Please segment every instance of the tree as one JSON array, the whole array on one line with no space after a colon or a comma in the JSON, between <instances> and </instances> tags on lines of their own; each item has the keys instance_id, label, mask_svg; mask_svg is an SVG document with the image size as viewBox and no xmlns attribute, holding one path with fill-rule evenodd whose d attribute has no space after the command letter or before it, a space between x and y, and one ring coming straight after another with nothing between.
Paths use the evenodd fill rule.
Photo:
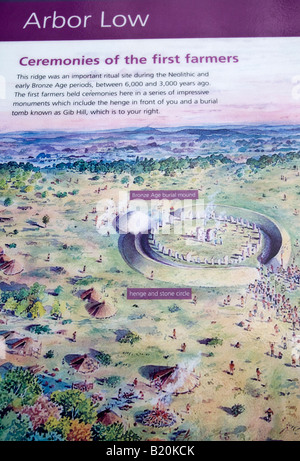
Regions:
<instances>
[{"instance_id":1,"label":"tree","mask_svg":"<svg viewBox=\"0 0 300 461\"><path fill-rule=\"evenodd\" d=\"M3 178L1 178L0 181L0 189L3 190L7 189L7 181Z\"/></svg>"},{"instance_id":2,"label":"tree","mask_svg":"<svg viewBox=\"0 0 300 461\"><path fill-rule=\"evenodd\" d=\"M9 406L13 399L13 395L8 391L4 389L3 390L0 384L1 393L0 391L0 415L2 415ZM0 439L1 441L1 436ZM1 421L1 417L0 419Z\"/></svg>"},{"instance_id":3,"label":"tree","mask_svg":"<svg viewBox=\"0 0 300 461\"><path fill-rule=\"evenodd\" d=\"M82 391L75 389L70 389L63 391L56 391L51 394L51 400L58 404L58 405L62 406L62 416L64 416L72 419L76 419L87 424L95 422L97 414L91 400L86 397Z\"/></svg>"},{"instance_id":4,"label":"tree","mask_svg":"<svg viewBox=\"0 0 300 461\"><path fill-rule=\"evenodd\" d=\"M10 311L14 313L17 307L17 302L13 297L9 297L11 298L8 298L3 307L3 310L6 311Z\"/></svg>"},{"instance_id":5,"label":"tree","mask_svg":"<svg viewBox=\"0 0 300 461\"><path fill-rule=\"evenodd\" d=\"M67 441L92 441L92 437L91 432L92 425L81 422L76 419L71 422L69 434L68 432L67 437Z\"/></svg>"},{"instance_id":6,"label":"tree","mask_svg":"<svg viewBox=\"0 0 300 461\"><path fill-rule=\"evenodd\" d=\"M96 358L101 364L105 366L109 366L112 362L111 357L110 355L101 351L97 353Z\"/></svg>"},{"instance_id":7,"label":"tree","mask_svg":"<svg viewBox=\"0 0 300 461\"><path fill-rule=\"evenodd\" d=\"M56 300L55 300L52 306L51 313L50 311L51 316L58 318L62 317L66 310L66 303L62 301Z\"/></svg>"},{"instance_id":8,"label":"tree","mask_svg":"<svg viewBox=\"0 0 300 461\"><path fill-rule=\"evenodd\" d=\"M56 194L56 197L61 198L63 198L67 196L67 192L58 191Z\"/></svg>"},{"instance_id":9,"label":"tree","mask_svg":"<svg viewBox=\"0 0 300 461\"><path fill-rule=\"evenodd\" d=\"M49 224L50 218L48 215L44 215L42 219L42 221L46 229L48 222Z\"/></svg>"},{"instance_id":10,"label":"tree","mask_svg":"<svg viewBox=\"0 0 300 461\"><path fill-rule=\"evenodd\" d=\"M47 358L53 358L54 356L54 352L53 350L49 350L45 353L44 357Z\"/></svg>"},{"instance_id":11,"label":"tree","mask_svg":"<svg viewBox=\"0 0 300 461\"><path fill-rule=\"evenodd\" d=\"M60 295L64 290L62 286L58 285L54 290L54 292L56 295Z\"/></svg>"},{"instance_id":12,"label":"tree","mask_svg":"<svg viewBox=\"0 0 300 461\"><path fill-rule=\"evenodd\" d=\"M33 435L33 430L28 416L26 415L17 414L13 411L9 411L0 421L0 441L14 441L12 442L20 441L27 441L31 439Z\"/></svg>"},{"instance_id":13,"label":"tree","mask_svg":"<svg viewBox=\"0 0 300 461\"><path fill-rule=\"evenodd\" d=\"M245 411L245 407L243 405L239 404L236 404L231 407L231 414L236 417L240 414L244 412Z\"/></svg>"},{"instance_id":14,"label":"tree","mask_svg":"<svg viewBox=\"0 0 300 461\"><path fill-rule=\"evenodd\" d=\"M32 178L34 181L42 178L42 173L39 171L35 172L32 176Z\"/></svg>"},{"instance_id":15,"label":"tree","mask_svg":"<svg viewBox=\"0 0 300 461\"><path fill-rule=\"evenodd\" d=\"M0 383L0 396L2 392L10 394L11 398L11 402L17 400L20 405L27 405L34 404L38 396L42 394L42 390L35 375L34 375L28 370L26 370L21 367L15 367L6 373L4 378Z\"/></svg>"},{"instance_id":16,"label":"tree","mask_svg":"<svg viewBox=\"0 0 300 461\"><path fill-rule=\"evenodd\" d=\"M35 282L30 288L29 295L33 297L33 298L37 300L41 300L43 297L44 296L46 287L43 285L41 285L37 282Z\"/></svg>"},{"instance_id":17,"label":"tree","mask_svg":"<svg viewBox=\"0 0 300 461\"><path fill-rule=\"evenodd\" d=\"M111 388L115 388L120 385L121 380L120 376L115 375L104 378L103 377L103 382L105 382L107 386Z\"/></svg>"},{"instance_id":18,"label":"tree","mask_svg":"<svg viewBox=\"0 0 300 461\"><path fill-rule=\"evenodd\" d=\"M34 325L30 327L30 331L38 335L43 334L51 334L51 330L49 326L50 325Z\"/></svg>"},{"instance_id":19,"label":"tree","mask_svg":"<svg viewBox=\"0 0 300 461\"><path fill-rule=\"evenodd\" d=\"M40 395L37 399L33 406L26 406L20 410L20 414L27 414L32 424L33 429L36 431L40 426L44 426L50 417L57 419L60 417L61 409L44 395Z\"/></svg>"},{"instance_id":20,"label":"tree","mask_svg":"<svg viewBox=\"0 0 300 461\"><path fill-rule=\"evenodd\" d=\"M52 416L51 415L45 424L45 429L48 433L52 433L54 432L60 436L65 440L67 436L70 431L71 423L71 419L66 417L62 417L58 419Z\"/></svg>"},{"instance_id":21,"label":"tree","mask_svg":"<svg viewBox=\"0 0 300 461\"><path fill-rule=\"evenodd\" d=\"M124 176L121 180L121 184L128 184L129 182L129 176Z\"/></svg>"},{"instance_id":22,"label":"tree","mask_svg":"<svg viewBox=\"0 0 300 461\"><path fill-rule=\"evenodd\" d=\"M46 311L44 307L40 301L36 301L29 309L29 313L31 314L33 318L42 317L44 314L45 316Z\"/></svg>"},{"instance_id":23,"label":"tree","mask_svg":"<svg viewBox=\"0 0 300 461\"><path fill-rule=\"evenodd\" d=\"M24 316L25 318L28 312L29 305L29 301L26 299L22 299L17 305L15 311L15 315L23 317Z\"/></svg>"},{"instance_id":24,"label":"tree","mask_svg":"<svg viewBox=\"0 0 300 461\"><path fill-rule=\"evenodd\" d=\"M145 182L144 181L143 177L139 176L138 176L134 178L133 183L136 184L141 185Z\"/></svg>"},{"instance_id":25,"label":"tree","mask_svg":"<svg viewBox=\"0 0 300 461\"><path fill-rule=\"evenodd\" d=\"M132 345L136 342L140 340L141 339L139 335L138 334L134 332L129 331L125 333L124 336L120 337L119 342L122 343L128 343Z\"/></svg>"},{"instance_id":26,"label":"tree","mask_svg":"<svg viewBox=\"0 0 300 461\"><path fill-rule=\"evenodd\" d=\"M13 296L17 301L21 301L26 299L28 296L30 292L29 290L25 288L21 288L21 289L14 292Z\"/></svg>"},{"instance_id":27,"label":"tree","mask_svg":"<svg viewBox=\"0 0 300 461\"><path fill-rule=\"evenodd\" d=\"M39 442L50 441L59 442L64 441L64 440L61 435L54 431L50 432L40 432L36 431L30 439L31 442L35 441Z\"/></svg>"},{"instance_id":28,"label":"tree","mask_svg":"<svg viewBox=\"0 0 300 461\"><path fill-rule=\"evenodd\" d=\"M100 423L96 423L92 428L92 435L94 441L138 441L142 438L136 434L131 430L125 431L122 423L115 423L111 425L107 426Z\"/></svg>"},{"instance_id":29,"label":"tree","mask_svg":"<svg viewBox=\"0 0 300 461\"><path fill-rule=\"evenodd\" d=\"M12 199L8 197L8 199L7 197L4 201L4 206L6 207L10 206L13 202Z\"/></svg>"}]
</instances>

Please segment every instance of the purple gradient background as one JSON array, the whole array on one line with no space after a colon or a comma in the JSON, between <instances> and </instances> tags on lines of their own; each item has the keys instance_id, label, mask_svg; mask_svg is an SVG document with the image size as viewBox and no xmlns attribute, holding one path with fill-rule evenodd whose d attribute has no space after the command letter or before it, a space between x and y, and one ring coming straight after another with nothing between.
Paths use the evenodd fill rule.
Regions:
<instances>
[{"instance_id":1,"label":"purple gradient background","mask_svg":"<svg viewBox=\"0 0 300 461\"><path fill-rule=\"evenodd\" d=\"M133 39L166 38L202 38L225 37L288 37L300 35L300 0L159 0L144 1L139 0L101 0L91 1L14 2L0 2L0 41L64 40ZM38 18L51 15L54 10L59 15L68 17L74 15L92 15L91 21L86 28L71 29L67 27L60 29L40 29L31 26L23 30L24 25L32 12L37 12ZM148 14L150 15L146 27L132 27L127 25L123 28L100 28L101 11L105 11L106 22L109 23L109 19L118 14L135 16L139 13L143 18Z\"/></svg>"}]
</instances>

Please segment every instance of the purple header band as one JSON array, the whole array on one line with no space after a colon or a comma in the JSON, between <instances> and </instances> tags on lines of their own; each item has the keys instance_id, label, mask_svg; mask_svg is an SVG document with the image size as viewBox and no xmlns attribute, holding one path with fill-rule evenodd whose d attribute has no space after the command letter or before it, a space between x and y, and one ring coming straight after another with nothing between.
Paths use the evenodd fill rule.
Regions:
<instances>
[{"instance_id":1,"label":"purple header band","mask_svg":"<svg viewBox=\"0 0 300 461\"><path fill-rule=\"evenodd\" d=\"M152 0L148 2L140 0L113 0L71 1L65 2L61 0L46 2L0 2L0 41L83 40L128 39L181 38L248 37L288 37L300 35L300 0Z\"/></svg>"},{"instance_id":2,"label":"purple header band","mask_svg":"<svg viewBox=\"0 0 300 461\"><path fill-rule=\"evenodd\" d=\"M130 191L130 200L136 200L134 199L145 200L172 200L177 199L182 200L189 199L193 200L194 199L198 199L198 190L141 190L137 191Z\"/></svg>"},{"instance_id":3,"label":"purple header band","mask_svg":"<svg viewBox=\"0 0 300 461\"><path fill-rule=\"evenodd\" d=\"M192 288L127 288L127 299L136 300L150 300L161 299L159 300L165 299L169 300L182 299L192 299Z\"/></svg>"}]
</instances>

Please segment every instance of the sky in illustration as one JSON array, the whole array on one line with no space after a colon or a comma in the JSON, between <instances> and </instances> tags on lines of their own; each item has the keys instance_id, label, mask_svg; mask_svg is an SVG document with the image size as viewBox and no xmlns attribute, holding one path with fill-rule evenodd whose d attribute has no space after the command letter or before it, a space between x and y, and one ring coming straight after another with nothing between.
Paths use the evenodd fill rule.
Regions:
<instances>
[{"instance_id":1,"label":"sky in illustration","mask_svg":"<svg viewBox=\"0 0 300 461\"><path fill-rule=\"evenodd\" d=\"M12 42L2 43L0 54L0 132L42 130L99 130L132 127L203 126L213 124L298 124L300 120L300 62L298 56L300 38L250 38L206 39L94 41L46 42ZM126 73L155 73L154 81L168 81L156 76L158 72L164 73L209 72L210 94L204 98L218 100L218 104L181 104L166 106L165 104L148 106L137 104L134 109L141 110L141 114L128 116L119 114L99 115L80 114L76 115L44 116L11 116L13 100L35 100L27 97L16 99L14 93L18 91L35 91L31 89L17 89L16 84L39 82L30 78L34 74L51 74L55 75L89 73L113 74ZM70 58L100 58L100 66L22 66L18 63L22 57L33 59ZM210 56L238 56L238 62L203 64L194 62L186 64L185 57L188 53L191 57ZM155 54L165 58L179 56L179 63L157 64L152 62ZM125 56L144 58L143 63L126 65ZM149 108L159 108L159 114L154 113L149 115L142 112ZM151 89L169 91L175 88L157 86ZM29 80L17 78L17 74L28 75ZM61 90L56 87L55 91L75 91L74 89ZM122 87L125 92L136 89ZM18 107L12 109L20 111L27 108ZM26 110L46 110L32 107ZM105 64L105 60L111 60L113 64ZM123 109L123 107L107 107L111 109ZM114 63L115 56L119 56L117 64ZM102 78L102 82L114 80ZM49 79L39 81L47 84ZM71 107L60 107L60 111ZM62 82L62 79L50 82ZM77 80L82 83L89 80ZM87 107L75 107L80 110ZM195 89L206 89L200 86ZM84 91L84 87L76 90ZM56 110L52 106L48 110ZM145 81L150 79L135 79ZM206 79L199 77L199 81ZM122 100L121 96L115 99Z\"/></svg>"}]
</instances>

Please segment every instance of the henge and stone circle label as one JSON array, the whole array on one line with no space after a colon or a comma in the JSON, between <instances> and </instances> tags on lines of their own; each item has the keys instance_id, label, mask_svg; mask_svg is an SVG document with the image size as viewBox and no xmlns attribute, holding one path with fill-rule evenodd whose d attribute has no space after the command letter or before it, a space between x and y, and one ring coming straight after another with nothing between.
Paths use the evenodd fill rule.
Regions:
<instances>
[{"instance_id":1,"label":"henge and stone circle label","mask_svg":"<svg viewBox=\"0 0 300 461\"><path fill-rule=\"evenodd\" d=\"M192 299L192 288L180 288L127 288L127 299L145 299L143 300L166 299L168 300L173 299Z\"/></svg>"}]
</instances>

